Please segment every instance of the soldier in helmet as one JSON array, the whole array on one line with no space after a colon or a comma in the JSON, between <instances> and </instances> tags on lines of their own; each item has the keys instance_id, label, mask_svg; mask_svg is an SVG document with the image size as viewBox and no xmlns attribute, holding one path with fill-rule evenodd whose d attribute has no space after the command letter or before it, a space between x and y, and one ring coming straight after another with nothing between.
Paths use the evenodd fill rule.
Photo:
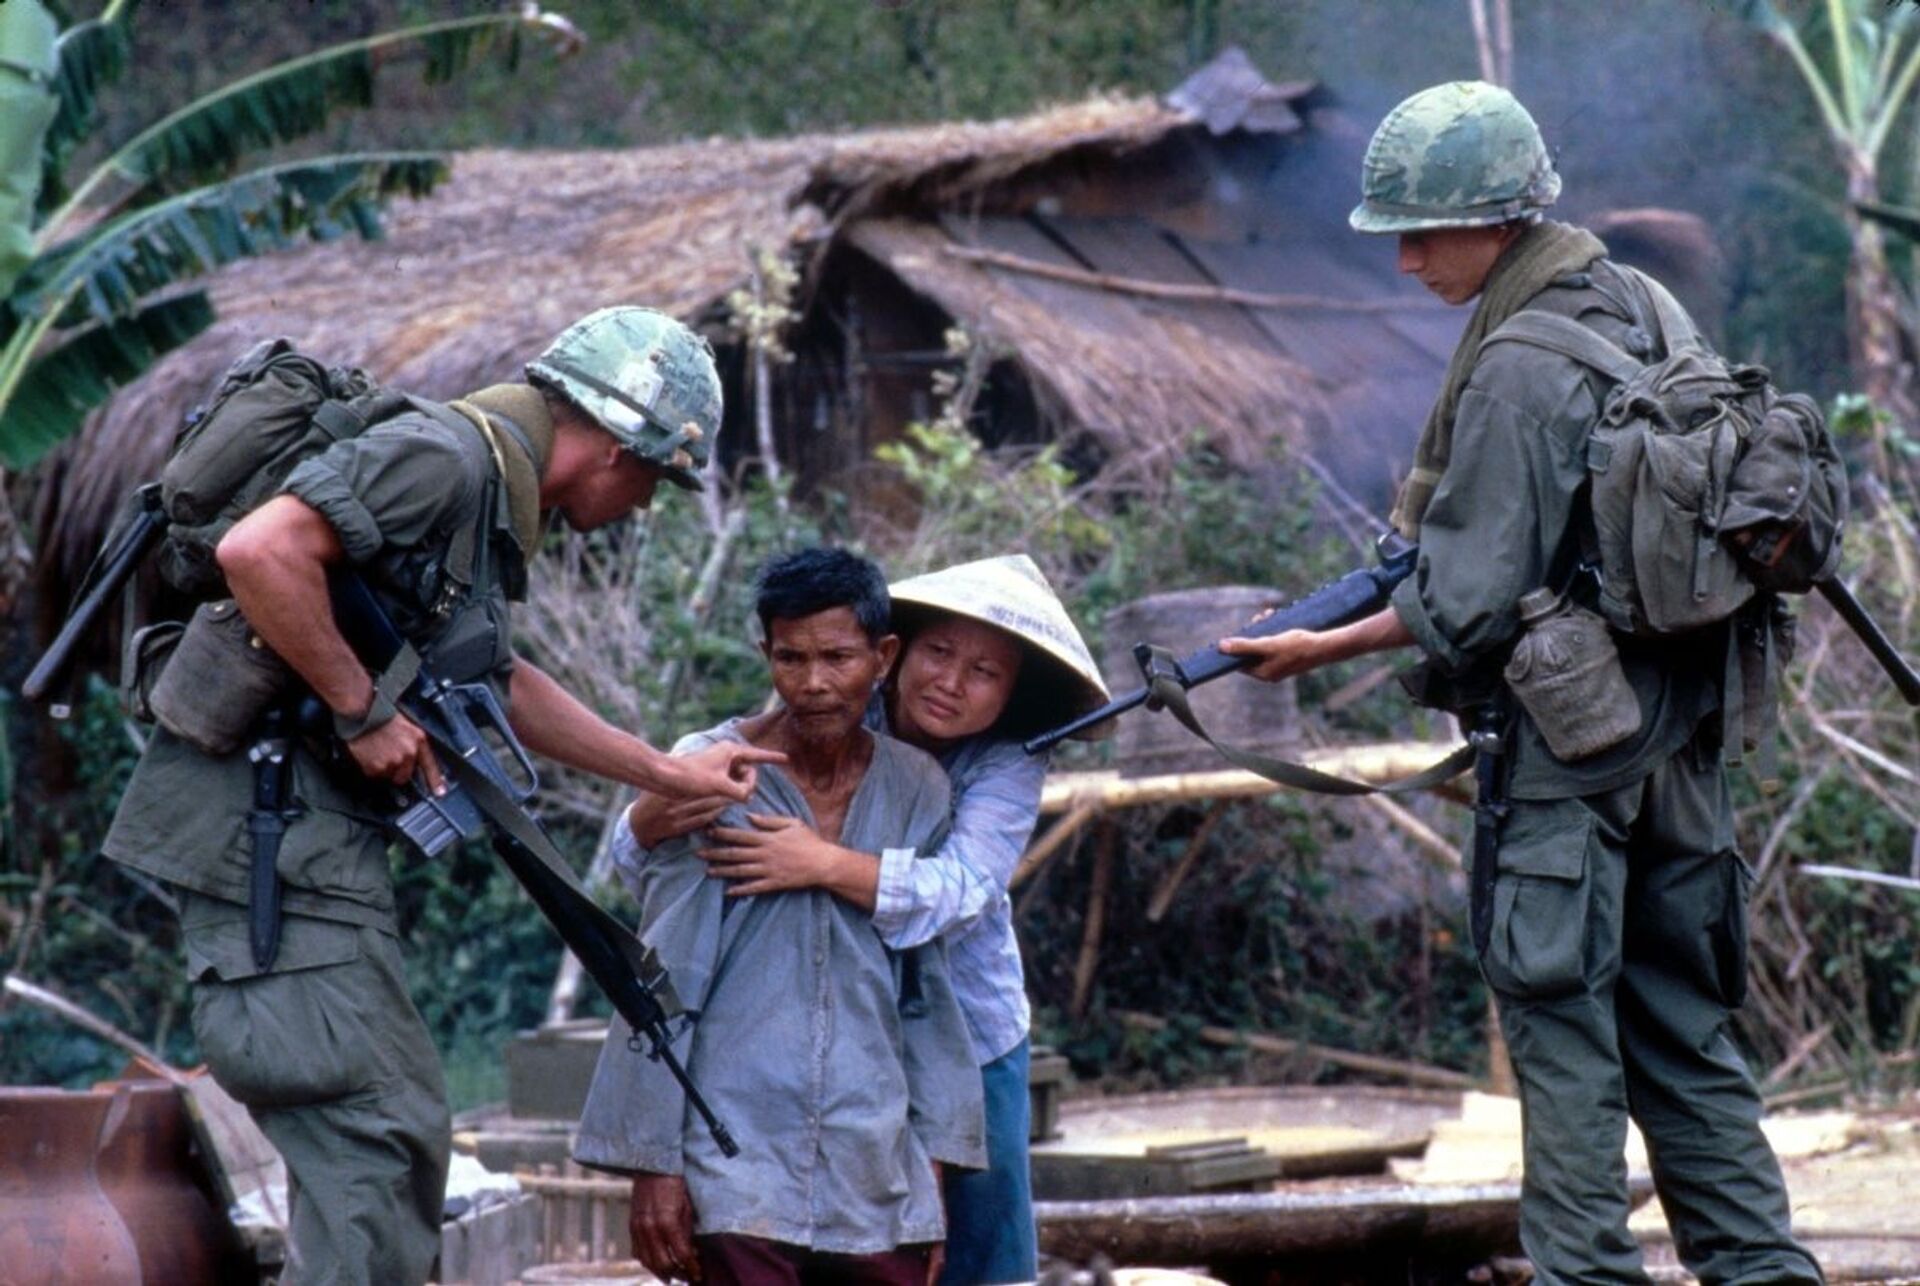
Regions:
<instances>
[{"instance_id":1,"label":"soldier in helmet","mask_svg":"<svg viewBox=\"0 0 1920 1286\"><path fill-rule=\"evenodd\" d=\"M1483 771L1471 884L1473 936L1483 974L1494 994L1519 1085L1525 1138L1521 1239L1542 1283L1648 1280L1631 1235L1624 1146L1629 1117L1645 1134L1654 1180L1681 1259L1704 1282L1820 1282L1818 1266L1793 1238L1779 1165L1759 1127L1760 1098L1730 1032L1745 986L1749 870L1736 851L1722 747L1720 650L1641 646L1594 628L1593 670L1616 678L1614 709L1595 699L1566 738L1514 698L1512 658L1530 590L1582 600L1594 521L1587 507L1588 440L1609 386L1571 357L1520 342L1484 342L1522 309L1569 317L1644 362L1665 356L1661 307L1681 316L1658 282L1609 261L1605 246L1586 230L1542 218L1561 185L1533 119L1505 89L1469 81L1431 87L1396 106L1374 133L1363 162L1363 200L1349 218L1356 230L1399 236L1399 267L1451 305L1477 301L1422 435L1392 520L1420 545L1417 567L1381 613L1337 630L1222 641L1271 681L1370 652L1415 645L1426 655L1409 686L1417 699L1473 719L1483 729Z\"/></svg>"},{"instance_id":2,"label":"soldier in helmet","mask_svg":"<svg viewBox=\"0 0 1920 1286\"><path fill-rule=\"evenodd\" d=\"M379 423L297 464L277 494L237 522L217 546L217 558L254 645L278 654L329 709L344 763L331 767L305 743L293 743L291 813L274 862L282 888L278 946L263 966L250 944L250 815L254 778L246 751L210 756L160 726L137 766L103 849L109 857L174 887L194 994L192 1021L201 1052L219 1083L248 1109L285 1159L292 1199L286 1282L425 1282L438 1250L450 1135L439 1060L407 990L398 947L386 832L370 782L444 781L424 732L397 710L342 639L329 606L327 567L352 564L438 678L491 686L526 746L575 768L671 795L749 797L757 765L780 757L734 743L677 759L606 723L510 647L510 603L523 600L546 514L556 512L578 529L595 529L648 505L661 478L694 490L722 411L718 377L707 344L671 318L647 309L616 306L583 317L526 368L526 381L484 388L433 415L418 409ZM234 696L217 686L203 695L212 704Z\"/></svg>"}]
</instances>

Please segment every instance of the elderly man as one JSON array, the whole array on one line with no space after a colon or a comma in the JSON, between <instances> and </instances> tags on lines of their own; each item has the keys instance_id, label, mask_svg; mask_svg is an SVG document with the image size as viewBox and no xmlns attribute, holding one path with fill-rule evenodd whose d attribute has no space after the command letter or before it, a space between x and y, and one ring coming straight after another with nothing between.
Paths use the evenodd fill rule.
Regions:
<instances>
[{"instance_id":1,"label":"elderly man","mask_svg":"<svg viewBox=\"0 0 1920 1286\"><path fill-rule=\"evenodd\" d=\"M1587 448L1610 385L1568 354L1500 338L1504 323L1525 312L1568 318L1644 363L1687 341L1690 324L1657 282L1613 263L1589 231L1542 218L1561 185L1533 118L1505 89L1477 82L1439 85L1404 100L1378 128L1366 152L1356 230L1398 236L1398 266L1450 305L1477 302L1421 439L1393 520L1421 545L1416 569L1381 613L1337 630L1224 641L1224 650L1255 658L1257 675L1273 680L1371 652L1415 644L1427 657L1417 685L1422 701L1499 725L1506 799L1485 797L1474 858L1473 936L1515 1066L1525 1129L1520 1238L1541 1283L1647 1281L1631 1233L1624 1142L1630 1115L1647 1138L1652 1175L1682 1261L1704 1282L1818 1283L1821 1271L1792 1236L1782 1171L1759 1125L1760 1097L1732 1037L1732 1015L1745 993L1748 871L1736 849L1723 744L1723 649L1712 637L1663 647L1618 643L1618 700L1567 703L1579 726L1550 749L1550 707L1532 710L1515 697L1514 651L1532 591L1587 593L1577 569L1595 538L1589 475L1599 457ZM1598 675L1613 647L1598 627L1581 662Z\"/></svg>"},{"instance_id":2,"label":"elderly man","mask_svg":"<svg viewBox=\"0 0 1920 1286\"><path fill-rule=\"evenodd\" d=\"M731 897L695 852L695 838L662 843L634 876L642 939L660 955L694 1020L685 1052L689 1072L743 1143L740 1157L725 1159L661 1067L626 1052L624 1025L616 1023L593 1085L574 1151L583 1164L634 1175L632 1229L636 1254L657 1274L722 1282L923 1283L943 1230L937 1168L942 1163L978 1168L985 1162L981 1083L938 942L899 953L886 948L866 914L820 889ZM935 848L947 822L950 788L932 757L862 726L868 703L897 653L885 581L876 566L842 551L812 548L773 561L761 572L756 605L779 709L685 738L679 752L738 744L786 754L786 768L762 768L752 799L722 820L743 827L746 812L800 818L829 840L865 851Z\"/></svg>"}]
</instances>

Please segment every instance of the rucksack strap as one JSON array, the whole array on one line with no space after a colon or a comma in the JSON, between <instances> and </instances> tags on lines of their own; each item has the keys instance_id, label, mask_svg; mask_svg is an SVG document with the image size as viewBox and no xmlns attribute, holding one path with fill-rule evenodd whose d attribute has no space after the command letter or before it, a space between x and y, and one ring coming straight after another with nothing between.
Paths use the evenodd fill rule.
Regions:
<instances>
[{"instance_id":1,"label":"rucksack strap","mask_svg":"<svg viewBox=\"0 0 1920 1286\"><path fill-rule=\"evenodd\" d=\"M1700 333L1682 306L1665 286L1647 274L1623 265L1614 265L1621 275L1637 287L1652 307L1662 345L1669 357L1682 348L1702 343Z\"/></svg>"},{"instance_id":2,"label":"rucksack strap","mask_svg":"<svg viewBox=\"0 0 1920 1286\"><path fill-rule=\"evenodd\" d=\"M1588 327L1562 315L1537 309L1523 309L1498 327L1481 345L1480 354L1498 342L1520 342L1558 354L1597 371L1616 383L1625 383L1645 368L1644 363Z\"/></svg>"}]
</instances>

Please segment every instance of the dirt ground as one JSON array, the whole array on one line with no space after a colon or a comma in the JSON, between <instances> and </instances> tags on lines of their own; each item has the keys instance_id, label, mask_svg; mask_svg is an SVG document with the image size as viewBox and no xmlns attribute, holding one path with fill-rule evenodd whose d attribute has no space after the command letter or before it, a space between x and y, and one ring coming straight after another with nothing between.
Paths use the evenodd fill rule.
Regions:
<instances>
[{"instance_id":1,"label":"dirt ground","mask_svg":"<svg viewBox=\"0 0 1920 1286\"><path fill-rule=\"evenodd\" d=\"M1904 1103L1854 1112L1844 1128L1845 1140L1838 1148L1799 1155L1781 1146L1795 1230L1814 1252L1833 1282L1920 1282L1920 1099ZM1667 1269L1660 1280L1682 1282L1693 1280L1677 1269L1665 1222L1655 1202L1636 1213L1631 1225L1648 1248L1649 1265ZM1797 1118L1780 1116L1772 1121L1790 1126Z\"/></svg>"}]
</instances>

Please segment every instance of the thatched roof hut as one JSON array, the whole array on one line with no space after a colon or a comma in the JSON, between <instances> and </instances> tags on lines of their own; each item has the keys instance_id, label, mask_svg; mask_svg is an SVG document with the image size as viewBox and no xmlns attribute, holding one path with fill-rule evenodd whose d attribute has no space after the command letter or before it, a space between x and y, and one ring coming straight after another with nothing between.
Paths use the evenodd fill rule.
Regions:
<instances>
[{"instance_id":1,"label":"thatched roof hut","mask_svg":"<svg viewBox=\"0 0 1920 1286\"><path fill-rule=\"evenodd\" d=\"M450 396L508 377L574 316L613 302L649 302L704 328L722 348L732 393L740 387L742 360L728 344L726 296L749 281L756 249L789 254L808 268L795 365L781 369L776 394L782 442L805 479L860 459L918 410L943 329L954 320L991 331L1010 356L997 384L1016 385L1035 425L1003 436L1084 435L1099 457L1152 457L1197 428L1221 434L1232 453L1251 456L1268 435L1298 433L1314 377L1242 322L1239 336L1223 333L1199 315L1233 311L1216 303L1178 307L945 256L941 244L967 243L969 233L942 220L976 218L988 245L1004 245L999 223L1137 200L1144 191L1190 199L1208 164L1175 138L1208 133L1195 114L1150 98L1099 98L1010 120L756 141L712 140L616 152L473 152L457 157L453 177L431 201L395 208L382 243L342 242L230 267L211 283L220 322L112 401L50 465L41 513L43 567L67 582L95 545L105 516L134 482L152 474L176 425L231 357L263 334L288 334L304 347L429 396ZM879 323L856 337L824 334L843 322L841 295L881 269L889 279L880 299L855 298ZM1287 107L1311 86L1268 87L1261 130L1299 131L1301 119ZM752 451L744 397L735 397L723 441L735 455ZM840 430L830 452L805 449L823 420ZM1058 300L1078 293L1103 306L1063 317ZM914 398L894 397L902 371L919 390Z\"/></svg>"},{"instance_id":2,"label":"thatched roof hut","mask_svg":"<svg viewBox=\"0 0 1920 1286\"><path fill-rule=\"evenodd\" d=\"M1061 441L1082 468L1159 470L1199 432L1232 461L1258 467L1276 442L1318 454L1328 476L1375 507L1387 498L1464 318L1396 274L1390 245L1345 230L1364 132L1309 82L1273 85L1233 50L1167 99L1101 97L1016 119L753 141L717 139L621 152L467 152L434 199L394 209L384 242L344 241L229 267L211 282L219 323L115 398L49 465L38 521L45 599L61 602L122 495L155 471L176 426L233 356L264 334L290 335L301 347L433 398L516 377L522 364L577 315L614 302L651 303L705 330L719 348L729 396L722 459L735 463L757 452L742 346L730 333L728 295L751 281L756 253L782 253L803 268L789 363L770 380L777 453L805 487L872 459L872 448L933 411L930 374L950 362L942 337L956 321L990 338L998 355L973 421L988 443Z\"/></svg>"}]
</instances>

